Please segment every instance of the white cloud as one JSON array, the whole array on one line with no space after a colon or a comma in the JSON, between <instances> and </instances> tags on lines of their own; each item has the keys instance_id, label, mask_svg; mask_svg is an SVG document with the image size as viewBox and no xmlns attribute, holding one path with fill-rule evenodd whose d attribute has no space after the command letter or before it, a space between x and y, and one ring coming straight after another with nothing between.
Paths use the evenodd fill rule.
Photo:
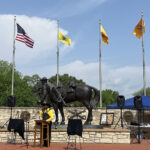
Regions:
<instances>
[{"instance_id":1,"label":"white cloud","mask_svg":"<svg viewBox=\"0 0 150 150\"><path fill-rule=\"evenodd\" d=\"M112 89L116 90L120 92L120 94L125 95L128 97L132 95L133 93L137 91L143 87L143 82L142 71L142 67L130 66L124 66L126 67L118 68L110 68L106 75L105 73L104 82L104 88L110 87ZM148 69L147 72L148 73L149 73Z\"/></svg>"},{"instance_id":2,"label":"white cloud","mask_svg":"<svg viewBox=\"0 0 150 150\"><path fill-rule=\"evenodd\" d=\"M23 15L18 15L17 18L17 23L19 23L30 37L35 41L35 44L33 49L27 47L27 46L20 42L16 41L16 64L26 64L30 63L33 59L37 59L40 57L45 57L55 51L56 51L57 39L57 23L55 20L51 20L37 17L30 17ZM0 28L0 34L1 32L0 40L1 42L0 47L0 51L1 55L0 59L6 60L10 62L11 62L13 46L13 41L14 21L14 15L0 15L0 23L1 21ZM69 32L61 28L61 31L63 31L65 35ZM66 47L63 51L67 50L68 51L68 47ZM72 44L72 46L69 50L74 46Z\"/></svg>"}]
</instances>

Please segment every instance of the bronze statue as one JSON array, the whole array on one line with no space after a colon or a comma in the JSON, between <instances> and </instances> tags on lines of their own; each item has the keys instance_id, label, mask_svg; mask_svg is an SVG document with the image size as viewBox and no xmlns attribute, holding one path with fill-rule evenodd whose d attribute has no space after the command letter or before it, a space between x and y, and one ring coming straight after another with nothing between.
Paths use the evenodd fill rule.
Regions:
<instances>
[{"instance_id":1,"label":"bronze statue","mask_svg":"<svg viewBox=\"0 0 150 150\"><path fill-rule=\"evenodd\" d=\"M34 92L38 94L40 97L39 105L40 104L48 103L53 106L55 112L56 118L55 122L57 125L58 121L58 108L60 112L62 117L62 121L61 124L65 124L65 119L64 115L63 106L64 105L67 103L69 103L77 101L81 102L88 110L88 116L86 121L85 124L91 124L92 120L93 120L92 113L92 109L97 107L95 106L97 106L100 95L98 90L95 88L91 86L82 84L76 85L71 83L70 85L60 85L57 87L51 83L46 80L48 79L42 79L36 84L34 88ZM93 97L93 93L94 91L94 95Z\"/></svg>"}]
</instances>

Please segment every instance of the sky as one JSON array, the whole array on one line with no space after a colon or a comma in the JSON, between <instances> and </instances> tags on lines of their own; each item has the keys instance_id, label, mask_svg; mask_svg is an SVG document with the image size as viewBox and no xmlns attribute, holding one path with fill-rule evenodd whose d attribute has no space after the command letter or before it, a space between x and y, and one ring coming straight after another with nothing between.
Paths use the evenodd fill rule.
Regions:
<instances>
[{"instance_id":1,"label":"sky","mask_svg":"<svg viewBox=\"0 0 150 150\"><path fill-rule=\"evenodd\" d=\"M109 45L101 44L102 56L102 90L111 89L117 91L126 98L131 97L133 93L143 88L142 49L142 39L138 39L135 35L132 34L134 28L141 18L141 12L144 12L144 21L146 26L146 30L144 36L145 60L146 66L146 87L150 87L150 49L149 45L150 37L150 1L148 0L54 0L0 0L1 4L0 11L0 60L4 60L10 63L12 62L13 41L14 23L14 16L16 16L16 20L23 28L26 32L35 42L33 49L29 48L23 43L16 41L15 46L16 46L15 57L15 66L18 71L22 73L23 76L30 75L39 74L40 77L45 77L49 78L57 73L57 57L56 53L57 49L57 19L60 23L59 28L61 32L72 40L71 46L68 46L63 43L59 42L60 58L60 70L59 68L60 75L66 73L84 81L89 85L93 86L99 89L99 20L100 20L109 38Z\"/></svg>"}]
</instances>

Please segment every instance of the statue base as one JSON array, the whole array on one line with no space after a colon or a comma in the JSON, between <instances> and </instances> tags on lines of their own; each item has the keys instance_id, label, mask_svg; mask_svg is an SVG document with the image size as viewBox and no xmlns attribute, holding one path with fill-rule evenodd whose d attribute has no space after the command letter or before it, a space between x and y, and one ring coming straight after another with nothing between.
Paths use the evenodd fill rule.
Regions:
<instances>
[{"instance_id":1,"label":"statue base","mask_svg":"<svg viewBox=\"0 0 150 150\"><path fill-rule=\"evenodd\" d=\"M101 125L83 125L83 129L103 129L103 126Z\"/></svg>"},{"instance_id":2,"label":"statue base","mask_svg":"<svg viewBox=\"0 0 150 150\"><path fill-rule=\"evenodd\" d=\"M103 129L103 126L101 125L83 125L83 129ZM67 129L67 126L69 125L56 125L52 124L52 129Z\"/></svg>"},{"instance_id":3,"label":"statue base","mask_svg":"<svg viewBox=\"0 0 150 150\"><path fill-rule=\"evenodd\" d=\"M56 125L52 124L52 129L67 129L67 125L59 125L61 124Z\"/></svg>"}]
</instances>

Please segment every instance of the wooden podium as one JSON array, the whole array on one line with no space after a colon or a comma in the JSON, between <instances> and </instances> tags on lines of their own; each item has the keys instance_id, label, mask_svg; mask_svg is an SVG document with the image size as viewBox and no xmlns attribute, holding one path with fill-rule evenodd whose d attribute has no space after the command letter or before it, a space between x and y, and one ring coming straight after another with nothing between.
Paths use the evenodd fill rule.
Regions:
<instances>
[{"instance_id":1,"label":"wooden podium","mask_svg":"<svg viewBox=\"0 0 150 150\"><path fill-rule=\"evenodd\" d=\"M50 135L49 130L49 123L44 120L35 120L35 124L34 135L34 148L36 146L36 142L37 138L36 139L37 132L37 128L40 124L40 147L44 146L43 145L44 140L48 141L47 142L48 144L48 148L50 146L49 139L49 133ZM44 135L43 130L45 128L47 128L47 137L44 139L43 137L43 133Z\"/></svg>"}]
</instances>

